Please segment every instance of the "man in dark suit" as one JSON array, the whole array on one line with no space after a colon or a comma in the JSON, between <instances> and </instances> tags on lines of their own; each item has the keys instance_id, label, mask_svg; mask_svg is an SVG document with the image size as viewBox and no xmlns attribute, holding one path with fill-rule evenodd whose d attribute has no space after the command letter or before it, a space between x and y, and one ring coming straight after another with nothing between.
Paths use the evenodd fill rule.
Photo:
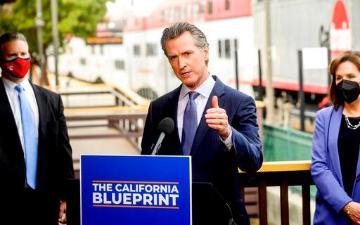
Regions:
<instances>
[{"instance_id":1,"label":"man in dark suit","mask_svg":"<svg viewBox=\"0 0 360 225\"><path fill-rule=\"evenodd\" d=\"M142 143L142 154L151 154L153 146L159 136L158 125L163 118L170 117L175 121L176 130L165 138L157 154L172 155L192 155L192 174L193 182L210 182L220 194L226 203L223 207L230 209L229 217L233 217L236 224L250 224L240 193L240 181L237 176L238 167L247 172L256 172L261 166L263 160L256 116L256 107L252 98L223 84L216 76L210 76L207 67L209 56L208 42L203 32L193 25L188 23L176 23L163 31L161 42L163 50L169 61L175 74L182 84L176 89L152 102L150 105L145 125ZM205 210L199 213L197 208L193 204L194 224L229 224L228 220L216 219L216 214L210 213ZM206 198L202 198L200 205L204 206L212 204L207 202ZM198 196L193 196L195 202ZM221 212L217 211L220 218ZM210 221L205 217L212 218Z\"/></svg>"},{"instance_id":2,"label":"man in dark suit","mask_svg":"<svg viewBox=\"0 0 360 225\"><path fill-rule=\"evenodd\" d=\"M59 95L32 84L27 78L30 65L30 56L26 39L21 33L5 33L0 38L0 64L1 68L0 89L0 178L1 182L0 189L0 224L40 224L55 225L59 222L66 223L66 186L68 181L73 178L72 151L69 141L66 124L63 112L63 105Z\"/></svg>"}]
</instances>

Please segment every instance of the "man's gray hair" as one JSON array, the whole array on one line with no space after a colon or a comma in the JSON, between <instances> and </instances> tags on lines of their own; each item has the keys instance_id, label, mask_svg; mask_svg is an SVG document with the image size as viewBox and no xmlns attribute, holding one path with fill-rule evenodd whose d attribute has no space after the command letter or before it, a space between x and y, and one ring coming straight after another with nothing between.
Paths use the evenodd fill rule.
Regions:
<instances>
[{"instance_id":1,"label":"man's gray hair","mask_svg":"<svg viewBox=\"0 0 360 225\"><path fill-rule=\"evenodd\" d=\"M2 56L2 48L4 44L11 41L20 40L25 42L26 43L27 43L27 39L26 38L22 33L16 32L9 32L2 34L0 37L0 56Z\"/></svg>"},{"instance_id":2,"label":"man's gray hair","mask_svg":"<svg viewBox=\"0 0 360 225\"><path fill-rule=\"evenodd\" d=\"M178 37L185 32L190 32L190 33L196 41L196 46L202 49L204 49L209 46L205 34L198 28L194 25L186 22L178 22L169 27L165 28L162 35L161 40L161 45L165 55L167 56L166 48L166 42L170 40L174 39Z\"/></svg>"}]
</instances>

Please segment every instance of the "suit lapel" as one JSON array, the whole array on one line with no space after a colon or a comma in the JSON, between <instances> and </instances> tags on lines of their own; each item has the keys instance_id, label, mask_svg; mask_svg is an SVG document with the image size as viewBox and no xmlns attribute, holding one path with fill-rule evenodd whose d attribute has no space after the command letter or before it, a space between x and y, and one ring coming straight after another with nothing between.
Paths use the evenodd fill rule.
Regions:
<instances>
[{"instance_id":1,"label":"suit lapel","mask_svg":"<svg viewBox=\"0 0 360 225\"><path fill-rule=\"evenodd\" d=\"M180 140L178 132L177 118L177 114L178 102L181 88L181 84L179 87L172 92L172 94L170 94L168 100L167 98L168 111L170 115L170 116L174 121L174 125L175 125L173 133L171 136L172 136L172 138L174 146L173 146L176 150L177 152L174 154L182 154L182 151L180 145Z\"/></svg>"},{"instance_id":2,"label":"suit lapel","mask_svg":"<svg viewBox=\"0 0 360 225\"><path fill-rule=\"evenodd\" d=\"M0 123L2 127L2 129L6 130L11 137L17 137L17 142L16 144L22 148L21 145L20 138L18 133L16 124L15 120L7 94L5 88L4 84L2 79L0 79Z\"/></svg>"},{"instance_id":3,"label":"suit lapel","mask_svg":"<svg viewBox=\"0 0 360 225\"><path fill-rule=\"evenodd\" d=\"M45 137L47 132L46 128L47 122L49 118L49 111L47 107L48 103L47 102L47 98L41 90L40 88L35 85L31 83L35 96L38 108L39 116L38 138L38 172L37 177L38 175L39 185L42 175L42 173L44 169L45 162L44 158L46 149L46 145L47 141Z\"/></svg>"},{"instance_id":4,"label":"suit lapel","mask_svg":"<svg viewBox=\"0 0 360 225\"><path fill-rule=\"evenodd\" d=\"M357 166L356 173L355 182L358 181L358 180L360 176L360 154L358 155ZM359 152L360 150L360 145L359 147Z\"/></svg>"},{"instance_id":5,"label":"suit lapel","mask_svg":"<svg viewBox=\"0 0 360 225\"><path fill-rule=\"evenodd\" d=\"M0 79L0 120L4 121L0 124L7 126L13 130L17 130L16 124L11 107L5 88L4 84L2 79Z\"/></svg>"},{"instance_id":6,"label":"suit lapel","mask_svg":"<svg viewBox=\"0 0 360 225\"><path fill-rule=\"evenodd\" d=\"M39 128L38 126L39 132L39 143L41 139L46 132L45 128L46 128L44 119L48 117L47 116L46 114L48 110L47 111L46 106L47 104L46 99L38 87L30 82L31 85L33 89L35 96L38 108L39 116Z\"/></svg>"},{"instance_id":7,"label":"suit lapel","mask_svg":"<svg viewBox=\"0 0 360 225\"><path fill-rule=\"evenodd\" d=\"M1 138L5 138L7 143L3 150L11 158L18 161L20 168L23 164L20 163L24 158L21 142L15 120L7 94L5 88L2 78L0 78L0 122L2 131L0 132L2 136Z\"/></svg>"},{"instance_id":8,"label":"suit lapel","mask_svg":"<svg viewBox=\"0 0 360 225\"><path fill-rule=\"evenodd\" d=\"M215 81L216 81L213 89L211 92L209 97L201 119L195 135L194 141L191 152L191 155L195 155L195 154L198 150L200 145L209 129L210 129L207 124L205 120L205 114L207 109L211 108L211 100L212 96L217 96L219 100L220 107L224 107L223 106L222 104L226 101L223 101L224 95L225 94L224 89L225 85L216 77L214 75Z\"/></svg>"},{"instance_id":9,"label":"suit lapel","mask_svg":"<svg viewBox=\"0 0 360 225\"><path fill-rule=\"evenodd\" d=\"M327 143L328 145L329 153L332 163L333 161L335 175L336 175L339 182L343 185L341 172L340 165L338 150L338 139L341 122L343 109L341 106L337 111L333 109L330 115L329 125L328 134L328 138L329 138Z\"/></svg>"}]
</instances>

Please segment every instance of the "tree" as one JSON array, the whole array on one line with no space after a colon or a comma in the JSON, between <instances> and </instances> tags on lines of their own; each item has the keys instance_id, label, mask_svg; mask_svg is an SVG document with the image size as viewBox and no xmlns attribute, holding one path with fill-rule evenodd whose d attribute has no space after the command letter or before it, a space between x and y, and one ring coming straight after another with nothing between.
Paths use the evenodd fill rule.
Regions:
<instances>
[{"instance_id":1,"label":"tree","mask_svg":"<svg viewBox=\"0 0 360 225\"><path fill-rule=\"evenodd\" d=\"M58 0L59 18L58 17L59 25L58 23L60 40L64 40L65 35L72 35L84 38L94 35L96 31L96 25L103 20L106 12L106 7L105 3L110 0ZM22 32L28 39L30 50L33 56L36 56L38 51L35 21L36 11L36 0L17 0L11 4L5 4L2 8L0 5L0 34L9 31L15 31ZM50 45L52 41L51 24L51 19L50 0L42 0L42 16L44 21L43 32L44 50ZM63 46L63 42L61 41L60 45Z\"/></svg>"},{"instance_id":2,"label":"tree","mask_svg":"<svg viewBox=\"0 0 360 225\"><path fill-rule=\"evenodd\" d=\"M0 5L2 5L8 3L15 2L15 0L0 0Z\"/></svg>"}]
</instances>

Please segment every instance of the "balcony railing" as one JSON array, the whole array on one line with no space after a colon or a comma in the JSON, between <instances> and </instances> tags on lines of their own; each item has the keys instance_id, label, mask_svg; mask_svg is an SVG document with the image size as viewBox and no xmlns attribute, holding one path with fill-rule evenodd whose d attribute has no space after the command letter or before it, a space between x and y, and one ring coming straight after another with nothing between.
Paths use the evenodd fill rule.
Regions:
<instances>
[{"instance_id":1,"label":"balcony railing","mask_svg":"<svg viewBox=\"0 0 360 225\"><path fill-rule=\"evenodd\" d=\"M257 173L251 174L245 173L240 171L239 175L244 185L241 191L245 200L245 204L247 201L247 197L245 189L247 187L256 187L258 190L258 213L260 225L268 225L267 206L267 193L266 188L273 186L280 186L280 203L281 225L289 225L289 205L288 190L289 186L302 186L302 216L304 225L310 225L310 186L313 182L310 172L310 161L283 161L281 162L265 162L261 168Z\"/></svg>"},{"instance_id":2,"label":"balcony railing","mask_svg":"<svg viewBox=\"0 0 360 225\"><path fill-rule=\"evenodd\" d=\"M258 189L258 214L260 225L268 225L267 206L267 193L266 188L273 186L280 186L280 203L281 225L289 225L289 205L288 190L289 186L302 186L302 216L304 225L310 225L310 187L313 183L310 173L310 161L287 161L285 162L265 162L262 167L257 173L253 174L244 173L240 171L239 175L245 185L241 190L243 194L247 192L243 189L250 187L254 187ZM70 184L68 210L69 225L79 225L80 217L80 204L79 200L80 196L80 187L79 180L75 180ZM253 195L248 192L244 197L247 210L249 207L249 196L251 199Z\"/></svg>"}]
</instances>

